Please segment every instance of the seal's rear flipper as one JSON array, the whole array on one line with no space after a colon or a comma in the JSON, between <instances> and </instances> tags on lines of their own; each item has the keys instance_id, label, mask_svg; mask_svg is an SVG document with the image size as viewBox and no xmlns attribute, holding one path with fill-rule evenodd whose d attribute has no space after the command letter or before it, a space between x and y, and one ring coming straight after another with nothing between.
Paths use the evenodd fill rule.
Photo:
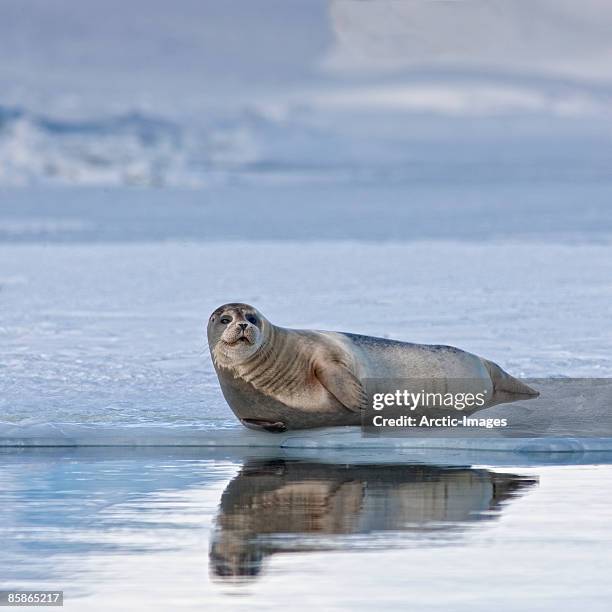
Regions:
<instances>
[{"instance_id":1,"label":"seal's rear flipper","mask_svg":"<svg viewBox=\"0 0 612 612\"><path fill-rule=\"evenodd\" d=\"M536 390L505 372L501 367L494 363L483 358L482 360L489 372L493 385L493 401L496 403L501 403L532 399L537 397L541 394Z\"/></svg>"}]
</instances>

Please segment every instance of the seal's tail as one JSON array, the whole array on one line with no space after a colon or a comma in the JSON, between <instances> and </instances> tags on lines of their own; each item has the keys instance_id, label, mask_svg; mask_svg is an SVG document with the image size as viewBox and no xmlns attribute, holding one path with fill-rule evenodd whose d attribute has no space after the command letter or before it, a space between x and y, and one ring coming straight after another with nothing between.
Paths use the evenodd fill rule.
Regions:
<instances>
[{"instance_id":1,"label":"seal's tail","mask_svg":"<svg viewBox=\"0 0 612 612\"><path fill-rule=\"evenodd\" d=\"M483 359L483 361L488 370L493 383L494 393L494 399L498 402L505 402L532 399L539 396L539 392L526 384L510 375L499 366L493 362Z\"/></svg>"}]
</instances>

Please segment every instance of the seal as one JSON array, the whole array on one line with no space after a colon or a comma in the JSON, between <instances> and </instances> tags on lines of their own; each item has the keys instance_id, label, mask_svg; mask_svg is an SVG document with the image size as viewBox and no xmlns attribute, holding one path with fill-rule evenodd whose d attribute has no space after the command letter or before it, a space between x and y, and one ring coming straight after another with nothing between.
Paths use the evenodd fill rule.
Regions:
<instances>
[{"instance_id":1,"label":"seal","mask_svg":"<svg viewBox=\"0 0 612 612\"><path fill-rule=\"evenodd\" d=\"M466 380L475 392L478 388L486 394L486 403L463 409L464 415L492 405L537 397L539 393L507 373L495 363L452 346L415 344L347 333L283 328L272 324L255 307L242 303L228 303L216 309L210 317L207 328L208 344L224 397L235 414L246 427L273 432L319 427L360 425L368 397L380 390L381 381L387 381L384 390L389 391L389 380L418 381L418 387L429 392L466 392ZM448 411L457 414L452 405Z\"/></svg>"}]
</instances>

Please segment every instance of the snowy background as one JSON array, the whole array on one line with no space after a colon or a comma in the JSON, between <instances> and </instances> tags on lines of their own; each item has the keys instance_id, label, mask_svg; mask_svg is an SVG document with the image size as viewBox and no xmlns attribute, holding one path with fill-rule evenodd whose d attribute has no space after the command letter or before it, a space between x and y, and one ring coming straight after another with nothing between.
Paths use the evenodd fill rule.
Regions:
<instances>
[{"instance_id":1,"label":"snowy background","mask_svg":"<svg viewBox=\"0 0 612 612\"><path fill-rule=\"evenodd\" d=\"M106 0L3 0L0 6L0 185L62 184L203 186L238 179L400 182L419 180L603 180L609 177L612 85L612 7L604 0L476 0L381 0L366 2L347 0L227 0L133 1Z\"/></svg>"},{"instance_id":2,"label":"snowy background","mask_svg":"<svg viewBox=\"0 0 612 612\"><path fill-rule=\"evenodd\" d=\"M235 300L251 302L280 325L344 330L420 342L454 344L489 357L517 376L612 376L612 128L611 7L601 0L572 1L294 1L161 2L2 0L0 7L0 403L2 427L80 424L235 425L235 420L221 396L205 343L205 321L216 305Z\"/></svg>"}]
</instances>

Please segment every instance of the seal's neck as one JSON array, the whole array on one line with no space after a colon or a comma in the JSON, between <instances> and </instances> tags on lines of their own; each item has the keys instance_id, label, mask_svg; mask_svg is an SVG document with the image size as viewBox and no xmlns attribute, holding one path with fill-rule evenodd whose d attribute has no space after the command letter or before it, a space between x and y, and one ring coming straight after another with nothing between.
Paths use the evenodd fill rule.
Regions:
<instances>
[{"instance_id":1,"label":"seal's neck","mask_svg":"<svg viewBox=\"0 0 612 612\"><path fill-rule=\"evenodd\" d=\"M275 392L307 374L309 370L308 358L304 351L299 350L299 338L289 330L270 325L260 346L251 356L230 368L234 376L253 385L260 390L269 393Z\"/></svg>"},{"instance_id":2,"label":"seal's neck","mask_svg":"<svg viewBox=\"0 0 612 612\"><path fill-rule=\"evenodd\" d=\"M241 360L232 366L232 368L237 376L242 376L251 372L256 368L266 365L269 367L270 363L274 361L278 348L284 346L288 339L289 334L283 329L268 323L267 328L264 333L262 341L257 350L243 360Z\"/></svg>"}]
</instances>

